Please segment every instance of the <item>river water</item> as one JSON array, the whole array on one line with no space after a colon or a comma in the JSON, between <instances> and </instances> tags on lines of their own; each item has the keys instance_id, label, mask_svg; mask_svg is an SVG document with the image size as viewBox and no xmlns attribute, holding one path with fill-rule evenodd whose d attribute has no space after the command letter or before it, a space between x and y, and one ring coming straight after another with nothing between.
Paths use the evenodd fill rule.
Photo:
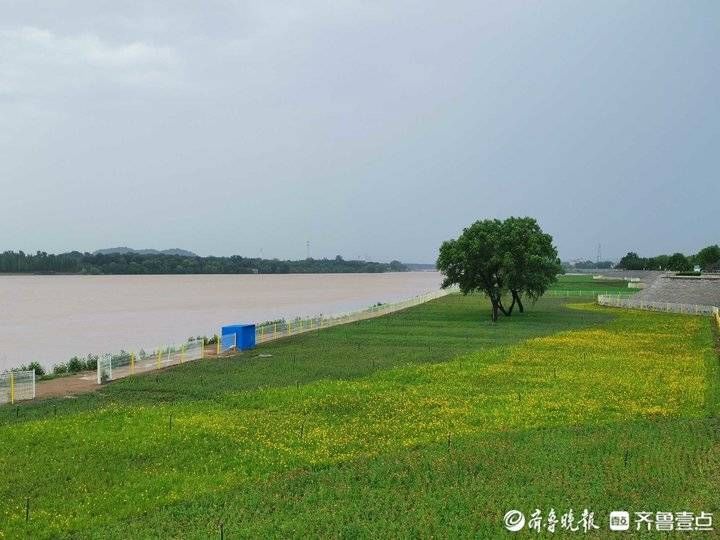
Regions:
<instances>
[{"instance_id":1,"label":"river water","mask_svg":"<svg viewBox=\"0 0 720 540\"><path fill-rule=\"evenodd\" d=\"M337 313L365 308L378 302L394 302L439 289L441 278L437 272L408 272L404 273L358 274L209 275L111 276L0 276L0 371L36 360L47 367L76 355L97 354L142 348L150 350L160 346L184 342L189 336L217 334L221 325L244 322L259 322L281 318Z\"/></svg>"}]
</instances>

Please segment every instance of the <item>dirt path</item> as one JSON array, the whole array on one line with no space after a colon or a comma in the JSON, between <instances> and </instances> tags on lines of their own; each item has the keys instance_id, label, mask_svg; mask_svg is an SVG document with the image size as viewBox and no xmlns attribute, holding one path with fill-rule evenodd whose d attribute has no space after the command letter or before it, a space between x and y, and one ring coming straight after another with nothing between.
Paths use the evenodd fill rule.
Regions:
<instances>
[{"instance_id":1,"label":"dirt path","mask_svg":"<svg viewBox=\"0 0 720 540\"><path fill-rule=\"evenodd\" d=\"M53 397L58 397L69 396L94 391L100 388L97 382L97 375L95 371L88 371L64 377L43 381L39 381L36 385L36 399L43 399Z\"/></svg>"},{"instance_id":2,"label":"dirt path","mask_svg":"<svg viewBox=\"0 0 720 540\"><path fill-rule=\"evenodd\" d=\"M36 382L36 399L39 400L54 397L74 396L75 395L95 391L101 388L97 383L97 375L96 371L88 371L44 381ZM204 358L208 359L217 357L216 349L214 345L210 345L205 347ZM170 366L165 366L159 369L168 369L177 363ZM219 356L226 356L229 354L222 354ZM233 351L230 355L237 354Z\"/></svg>"}]
</instances>

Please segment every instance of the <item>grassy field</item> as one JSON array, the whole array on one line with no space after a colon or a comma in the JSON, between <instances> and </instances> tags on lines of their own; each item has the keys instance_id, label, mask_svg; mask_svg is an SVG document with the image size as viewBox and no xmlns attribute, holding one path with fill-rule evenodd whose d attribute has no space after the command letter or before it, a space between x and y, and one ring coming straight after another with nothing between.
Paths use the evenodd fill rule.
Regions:
<instances>
[{"instance_id":1,"label":"grassy field","mask_svg":"<svg viewBox=\"0 0 720 540\"><path fill-rule=\"evenodd\" d=\"M637 289L629 289L627 280L593 280L592 275L564 275L559 277L558 281L551 287L551 292L574 292L600 294L633 294L637 292Z\"/></svg>"},{"instance_id":2,"label":"grassy field","mask_svg":"<svg viewBox=\"0 0 720 540\"><path fill-rule=\"evenodd\" d=\"M0 537L217 538L221 522L227 537L502 537L502 516L508 510L593 510L603 533L609 510L720 512L716 481L720 472L719 373L714 334L709 319L604 308L560 299L543 299L525 313L490 324L488 304L480 298L453 295L400 313L272 343L233 358L192 363L155 374L119 381L83 397L0 408ZM26 501L30 500L30 518L26 524Z\"/></svg>"}]
</instances>

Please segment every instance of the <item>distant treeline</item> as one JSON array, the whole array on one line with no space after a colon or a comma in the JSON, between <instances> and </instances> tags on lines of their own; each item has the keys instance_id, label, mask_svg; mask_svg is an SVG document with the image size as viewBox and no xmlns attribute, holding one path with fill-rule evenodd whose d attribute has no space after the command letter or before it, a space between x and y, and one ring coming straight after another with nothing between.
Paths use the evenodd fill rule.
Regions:
<instances>
[{"instance_id":1,"label":"distant treeline","mask_svg":"<svg viewBox=\"0 0 720 540\"><path fill-rule=\"evenodd\" d=\"M340 256L330 259L309 259L293 261L289 260L247 258L239 256L223 257L209 257L170 255L146 255L133 253L119 254L97 254L74 252L59 254L48 254L40 251L33 255L22 252L6 251L0 255L0 273L45 273L100 274L242 274L325 273L376 273L394 271L408 271L406 267L398 261L392 261L390 264L355 260L345 260Z\"/></svg>"},{"instance_id":2,"label":"distant treeline","mask_svg":"<svg viewBox=\"0 0 720 540\"><path fill-rule=\"evenodd\" d=\"M629 270L660 270L683 271L690 271L697 265L704 271L716 271L720 270L720 247L717 245L712 245L704 248L694 255L686 255L678 252L671 255L659 255L652 257L640 257L636 252L630 252L623 257L615 267Z\"/></svg>"}]
</instances>

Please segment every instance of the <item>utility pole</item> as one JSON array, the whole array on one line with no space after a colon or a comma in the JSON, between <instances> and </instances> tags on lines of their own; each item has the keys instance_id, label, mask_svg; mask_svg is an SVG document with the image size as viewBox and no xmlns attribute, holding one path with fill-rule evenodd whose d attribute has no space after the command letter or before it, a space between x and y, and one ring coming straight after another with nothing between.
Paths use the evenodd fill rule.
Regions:
<instances>
[{"instance_id":1,"label":"utility pole","mask_svg":"<svg viewBox=\"0 0 720 540\"><path fill-rule=\"evenodd\" d=\"M597 247L596 262L597 263L599 263L601 259L601 244L599 243Z\"/></svg>"},{"instance_id":2,"label":"utility pole","mask_svg":"<svg viewBox=\"0 0 720 540\"><path fill-rule=\"evenodd\" d=\"M310 242L308 239L306 242L306 259L310 259Z\"/></svg>"}]
</instances>

